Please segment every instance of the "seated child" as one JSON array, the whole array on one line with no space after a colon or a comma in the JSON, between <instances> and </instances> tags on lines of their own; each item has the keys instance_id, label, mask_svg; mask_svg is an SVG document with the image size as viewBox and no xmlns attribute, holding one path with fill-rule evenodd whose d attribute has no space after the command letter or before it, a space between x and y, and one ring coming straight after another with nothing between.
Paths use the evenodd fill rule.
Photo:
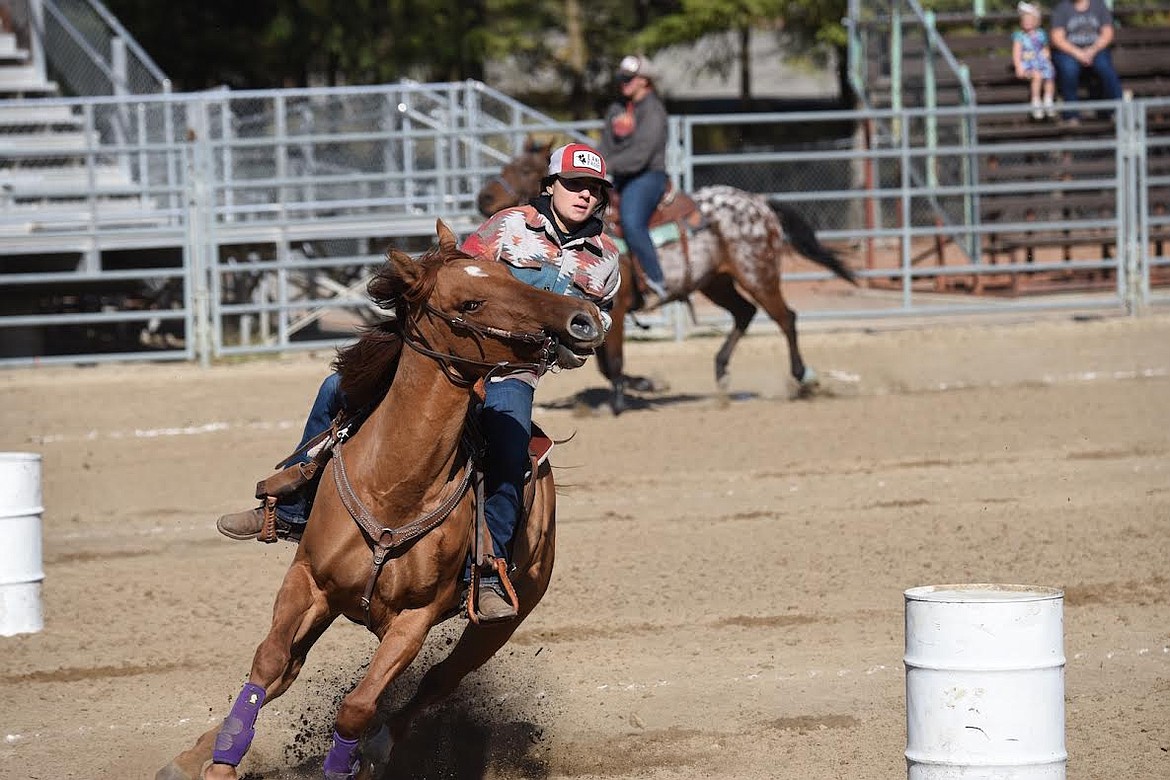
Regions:
<instances>
[{"instance_id":1,"label":"seated child","mask_svg":"<svg viewBox=\"0 0 1170 780\"><path fill-rule=\"evenodd\" d=\"M1017 9L1020 15L1020 29L1013 32L1012 56L1016 77L1030 82L1032 117L1037 120L1054 116L1053 100L1055 87L1054 74L1046 32L1039 27L1040 12L1037 6L1029 2L1019 2Z\"/></svg>"}]
</instances>

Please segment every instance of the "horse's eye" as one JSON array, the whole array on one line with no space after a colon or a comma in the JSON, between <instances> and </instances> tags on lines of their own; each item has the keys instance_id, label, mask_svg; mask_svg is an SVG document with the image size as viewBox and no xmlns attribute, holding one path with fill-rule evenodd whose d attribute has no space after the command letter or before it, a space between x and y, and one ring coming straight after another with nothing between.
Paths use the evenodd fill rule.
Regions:
<instances>
[{"instance_id":1,"label":"horse's eye","mask_svg":"<svg viewBox=\"0 0 1170 780\"><path fill-rule=\"evenodd\" d=\"M462 313L474 313L481 309L484 303L484 300L472 300L464 302L459 306Z\"/></svg>"}]
</instances>

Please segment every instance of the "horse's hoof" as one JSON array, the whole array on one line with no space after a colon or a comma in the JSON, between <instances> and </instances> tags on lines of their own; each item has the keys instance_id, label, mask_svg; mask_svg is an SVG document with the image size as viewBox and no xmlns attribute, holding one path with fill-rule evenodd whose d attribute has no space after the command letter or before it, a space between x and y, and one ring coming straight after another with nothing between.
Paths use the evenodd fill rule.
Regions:
<instances>
[{"instance_id":1,"label":"horse's hoof","mask_svg":"<svg viewBox=\"0 0 1170 780\"><path fill-rule=\"evenodd\" d=\"M155 780L196 780L179 767L173 760L169 764L158 771L155 776Z\"/></svg>"},{"instance_id":2,"label":"horse's hoof","mask_svg":"<svg viewBox=\"0 0 1170 780\"><path fill-rule=\"evenodd\" d=\"M204 763L200 776L201 780L238 780L238 774L235 767L227 764L216 764L211 759Z\"/></svg>"},{"instance_id":3,"label":"horse's hoof","mask_svg":"<svg viewBox=\"0 0 1170 780\"><path fill-rule=\"evenodd\" d=\"M364 740L362 746L362 753L369 763L379 766L385 765L388 761L396 741L389 727L384 723L376 732Z\"/></svg>"}]
</instances>

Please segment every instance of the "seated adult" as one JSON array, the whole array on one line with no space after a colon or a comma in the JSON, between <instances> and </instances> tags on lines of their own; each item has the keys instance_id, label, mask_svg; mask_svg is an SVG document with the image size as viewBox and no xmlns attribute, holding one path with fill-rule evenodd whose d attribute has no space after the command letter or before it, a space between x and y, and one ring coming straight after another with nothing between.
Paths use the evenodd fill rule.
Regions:
<instances>
[{"instance_id":1,"label":"seated adult","mask_svg":"<svg viewBox=\"0 0 1170 780\"><path fill-rule=\"evenodd\" d=\"M1058 88L1064 103L1062 118L1073 125L1079 121L1074 105L1078 99L1078 88L1082 72L1087 69L1095 71L1101 83L1101 99L1120 100L1122 93L1120 79L1114 66L1109 48L1114 39L1113 15L1103 0L1061 0L1052 13L1051 22L1052 57L1056 72ZM1111 112L1106 111L1101 114L1108 116Z\"/></svg>"}]
</instances>

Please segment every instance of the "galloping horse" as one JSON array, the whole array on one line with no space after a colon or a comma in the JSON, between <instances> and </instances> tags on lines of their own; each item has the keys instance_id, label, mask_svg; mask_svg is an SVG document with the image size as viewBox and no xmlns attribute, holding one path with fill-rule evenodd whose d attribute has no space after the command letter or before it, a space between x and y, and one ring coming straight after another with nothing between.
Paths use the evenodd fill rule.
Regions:
<instances>
[{"instance_id":1,"label":"galloping horse","mask_svg":"<svg viewBox=\"0 0 1170 780\"><path fill-rule=\"evenodd\" d=\"M728 367L733 351L761 306L778 325L787 339L791 373L802 395L808 395L818 385L815 371L804 363L797 344L796 315L786 304L781 289L780 259L789 241L798 253L828 269L846 281L857 284L852 271L835 252L820 244L811 225L792 209L771 203L758 195L727 186L699 188L692 196L706 224L688 237L659 247L659 257L670 299L682 300L696 290L731 314L735 323L715 358L715 380L722 393L728 386ZM503 208L524 203L539 193L540 183L546 172L552 143L541 145L529 138L522 153L510 161L478 192L477 207L486 217ZM613 324L598 355L599 368L612 385L611 408L616 415L626 408L626 387L647 388L648 379L624 375L623 344L625 315L642 304L636 287L633 262L627 253L622 260L622 286L613 304Z\"/></svg>"},{"instance_id":2,"label":"galloping horse","mask_svg":"<svg viewBox=\"0 0 1170 780\"><path fill-rule=\"evenodd\" d=\"M466 489L471 460L465 440L465 422L478 399L473 388L479 378L512 368L537 369L558 349L586 356L602 343L601 315L591 302L537 289L515 279L501 262L480 262L458 251L454 234L440 221L437 247L416 261L394 250L369 286L371 297L384 308L394 307L397 317L376 326L338 356L338 369L350 404L375 403L367 420L327 461L308 525L278 593L270 631L256 651L247 683L222 726L210 730L157 774L156 780L237 778L235 766L250 744L257 710L286 691L298 675L312 645L339 614L366 625L380 639L365 676L343 700L336 717L333 748L324 762L327 779L352 779L371 769L356 759L356 742L371 726L380 694L417 656L432 626L461 611L464 567L471 548L474 523L473 490ZM447 657L426 672L414 697L387 723L391 744L403 737L413 717L454 690L462 678L499 650L543 596L550 581L554 555L555 486L547 460L535 468L528 513L514 539L511 578L519 605L518 618L503 623L470 622ZM392 527L371 534L360 514ZM386 562L379 574L378 553Z\"/></svg>"}]
</instances>

